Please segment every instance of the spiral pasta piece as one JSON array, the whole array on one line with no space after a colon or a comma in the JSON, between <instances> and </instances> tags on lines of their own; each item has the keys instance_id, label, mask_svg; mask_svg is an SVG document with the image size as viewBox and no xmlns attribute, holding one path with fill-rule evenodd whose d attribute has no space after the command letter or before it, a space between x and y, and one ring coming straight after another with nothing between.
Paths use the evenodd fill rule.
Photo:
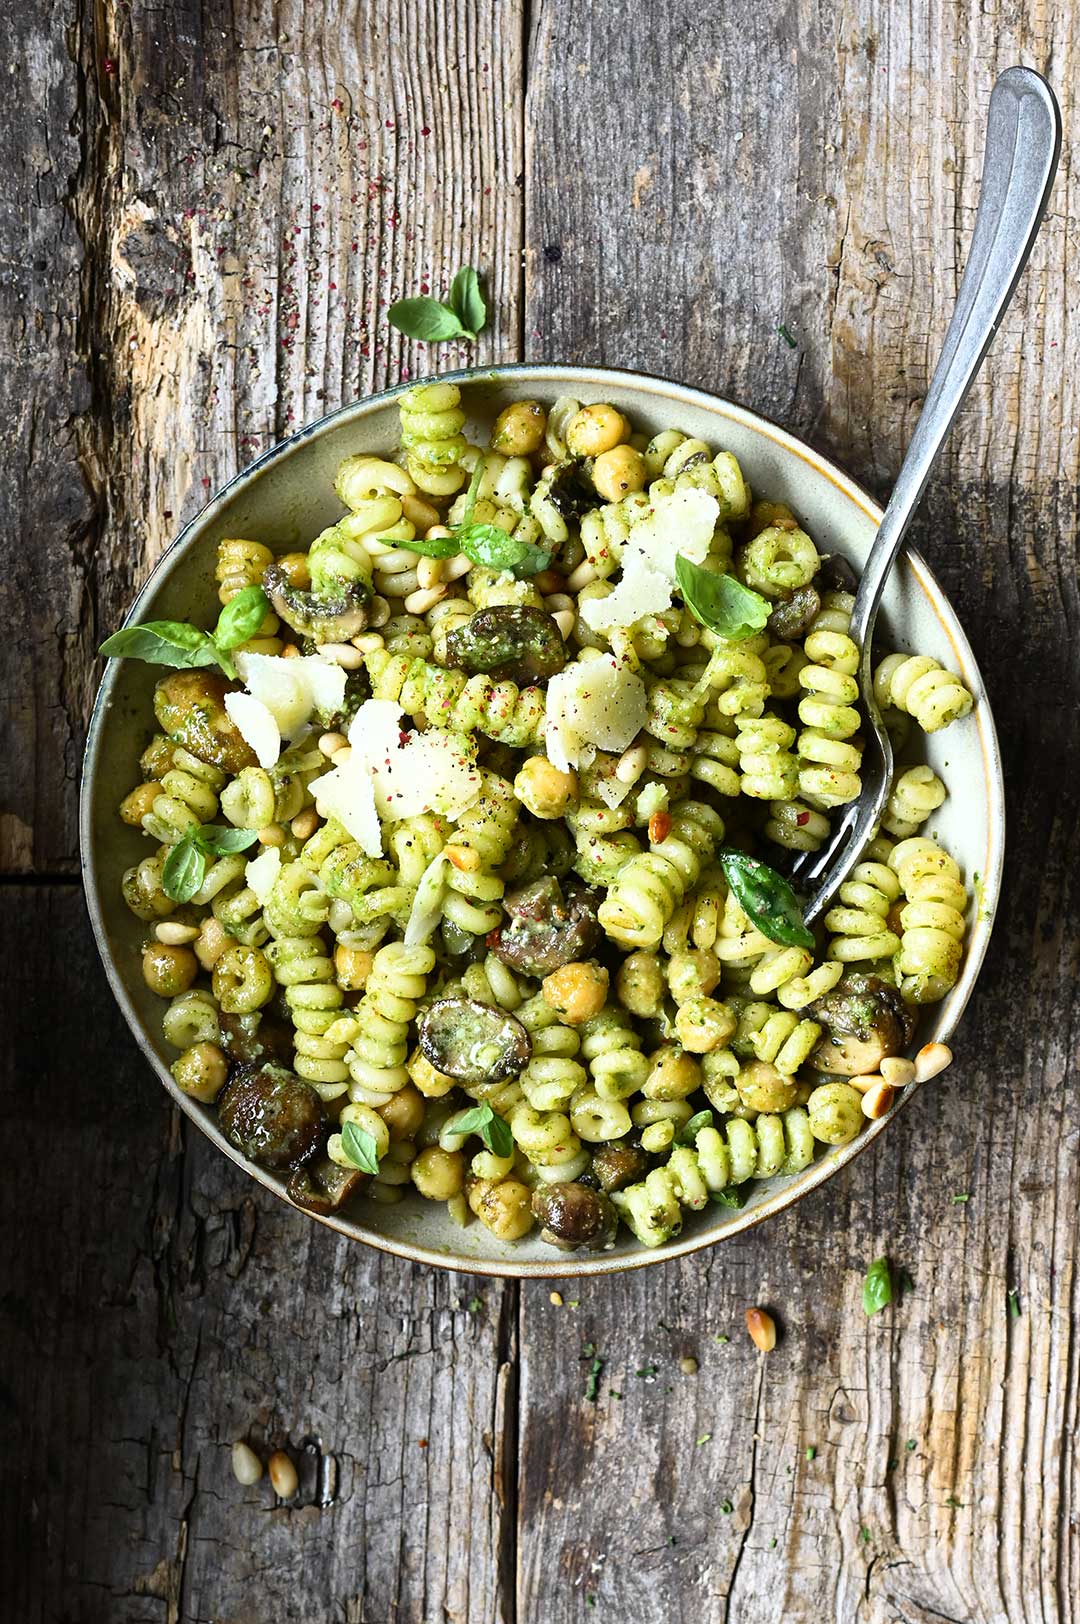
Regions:
<instances>
[{"instance_id":1,"label":"spiral pasta piece","mask_svg":"<svg viewBox=\"0 0 1080 1624\"><path fill-rule=\"evenodd\" d=\"M739 788L743 794L759 800L788 800L795 794L799 775L798 763L790 748L795 740L795 730L777 716L767 713L760 717L740 716L735 719L738 732L739 764L742 776Z\"/></svg>"},{"instance_id":2,"label":"spiral pasta piece","mask_svg":"<svg viewBox=\"0 0 1080 1624\"><path fill-rule=\"evenodd\" d=\"M329 1100L345 1094L349 1076L345 1060L347 1042L331 1030L337 1024L344 995L335 982L333 962L319 935L280 936L267 945L265 952L278 984L285 989L285 997L294 1025L294 1071L314 1086L324 1099Z\"/></svg>"},{"instance_id":3,"label":"spiral pasta piece","mask_svg":"<svg viewBox=\"0 0 1080 1624\"><path fill-rule=\"evenodd\" d=\"M851 876L838 890L839 903L827 912L824 919L825 928L833 934L828 949L829 957L844 964L891 958L900 947L900 939L888 924L889 911L900 894L900 883L892 869L882 862L862 861L853 868Z\"/></svg>"},{"instance_id":4,"label":"spiral pasta piece","mask_svg":"<svg viewBox=\"0 0 1080 1624\"><path fill-rule=\"evenodd\" d=\"M896 775L882 822L882 827L899 840L907 839L914 835L936 809L942 805L946 797L945 785L929 766L919 765Z\"/></svg>"},{"instance_id":5,"label":"spiral pasta piece","mask_svg":"<svg viewBox=\"0 0 1080 1624\"><path fill-rule=\"evenodd\" d=\"M816 851L830 835L830 823L822 812L797 799L770 802L770 815L763 828L767 838L785 849L796 851Z\"/></svg>"},{"instance_id":6,"label":"spiral pasta piece","mask_svg":"<svg viewBox=\"0 0 1080 1624\"><path fill-rule=\"evenodd\" d=\"M183 748L178 747L173 751L171 767L160 780L160 794L155 797L151 810L140 819L143 829L157 841L169 845L177 843L188 833L213 820L218 810L218 794L226 781L226 774L201 760Z\"/></svg>"},{"instance_id":7,"label":"spiral pasta piece","mask_svg":"<svg viewBox=\"0 0 1080 1624\"><path fill-rule=\"evenodd\" d=\"M860 715L855 706L859 693L856 676L859 660L858 648L845 631L834 630L818 616L803 645L809 662L799 673L799 683L805 691L797 710L804 727L798 738L798 788L811 806L827 809L847 804L858 797L861 787L859 772L862 748L851 740L860 727Z\"/></svg>"},{"instance_id":8,"label":"spiral pasta piece","mask_svg":"<svg viewBox=\"0 0 1080 1624\"><path fill-rule=\"evenodd\" d=\"M407 878L386 860L369 857L337 820L330 818L303 846L297 867L308 872L312 885L323 898L346 904L356 925L367 926L387 916L405 921L422 871L415 873L419 860L410 863L411 852L406 855ZM416 843L422 852L435 839L431 825L424 825L416 833ZM316 904L309 901L306 905L309 916L317 916ZM279 880L272 893L268 909L274 909ZM400 854L404 844L399 836L396 846Z\"/></svg>"},{"instance_id":9,"label":"spiral pasta piece","mask_svg":"<svg viewBox=\"0 0 1080 1624\"><path fill-rule=\"evenodd\" d=\"M469 677L464 671L443 669L424 660L392 655L382 648L364 655L374 697L395 701L414 719L423 715L433 727L467 733L476 731L519 748L538 741L543 729L545 706L543 691L534 687L520 689L510 681L494 683L484 674Z\"/></svg>"},{"instance_id":10,"label":"spiral pasta piece","mask_svg":"<svg viewBox=\"0 0 1080 1624\"><path fill-rule=\"evenodd\" d=\"M955 983L959 972L964 934L967 893L956 861L930 839L915 837L898 843L887 860L907 899L900 913L901 935L897 960L901 991L905 999L918 1004L939 1002Z\"/></svg>"},{"instance_id":11,"label":"spiral pasta piece","mask_svg":"<svg viewBox=\"0 0 1080 1624\"><path fill-rule=\"evenodd\" d=\"M507 855L517 821L518 807L511 785L497 774L483 768L479 798L458 818L452 838L443 917L459 931L474 936L485 935L498 925L502 916L500 905L506 886L497 871Z\"/></svg>"},{"instance_id":12,"label":"spiral pasta piece","mask_svg":"<svg viewBox=\"0 0 1080 1624\"><path fill-rule=\"evenodd\" d=\"M400 397L401 442L409 475L420 490L434 495L445 496L457 491L465 482L465 472L461 459L468 446L461 432L466 419L460 408L460 388L447 382L415 385Z\"/></svg>"},{"instance_id":13,"label":"spiral pasta piece","mask_svg":"<svg viewBox=\"0 0 1080 1624\"><path fill-rule=\"evenodd\" d=\"M686 893L697 881L703 864L711 858L723 833L723 821L712 808L695 801L685 801L676 808L669 834L647 852L632 858L613 882L598 913L600 923L611 938L624 947L656 947L660 942L666 925Z\"/></svg>"},{"instance_id":14,"label":"spiral pasta piece","mask_svg":"<svg viewBox=\"0 0 1080 1624\"><path fill-rule=\"evenodd\" d=\"M874 695L879 708L894 706L912 716L924 732L932 733L969 714L974 704L973 697L960 678L943 668L937 660L928 655L910 656L891 654L881 661L874 674Z\"/></svg>"},{"instance_id":15,"label":"spiral pasta piece","mask_svg":"<svg viewBox=\"0 0 1080 1624\"><path fill-rule=\"evenodd\" d=\"M536 994L517 1008L516 1015L529 1034L532 1046L531 1057L520 1079L524 1097L535 1110L543 1111L565 1108L586 1082L586 1071L576 1058L582 1041L576 1031L563 1023L541 994Z\"/></svg>"},{"instance_id":16,"label":"spiral pasta piece","mask_svg":"<svg viewBox=\"0 0 1080 1624\"><path fill-rule=\"evenodd\" d=\"M584 1023L581 1029L581 1052L586 1062L594 1091L601 1098L609 1100L624 1100L642 1089L650 1071L649 1061L643 1053L641 1040L625 1011L610 1005Z\"/></svg>"},{"instance_id":17,"label":"spiral pasta piece","mask_svg":"<svg viewBox=\"0 0 1080 1624\"><path fill-rule=\"evenodd\" d=\"M802 528L788 520L764 528L741 549L738 560L739 576L748 587L771 600L782 598L791 592L810 583L820 567L820 557L812 540Z\"/></svg>"},{"instance_id":18,"label":"spiral pasta piece","mask_svg":"<svg viewBox=\"0 0 1080 1624\"><path fill-rule=\"evenodd\" d=\"M791 1175L804 1169L814 1158L814 1141L806 1111L797 1105L778 1115L759 1115L754 1122L729 1117L720 1127L700 1128L692 1145L676 1145L665 1164L649 1173L643 1181L613 1194L612 1199L627 1225L642 1244L653 1248L676 1236L682 1228L682 1209L702 1210L712 1195L748 1180Z\"/></svg>"},{"instance_id":19,"label":"spiral pasta piece","mask_svg":"<svg viewBox=\"0 0 1080 1624\"><path fill-rule=\"evenodd\" d=\"M377 1109L408 1083L408 1031L426 987L426 978L436 964L433 950L427 945L408 948L401 941L383 945L376 954L363 997L349 1025L350 1046L344 1056L351 1079L349 1098Z\"/></svg>"},{"instance_id":20,"label":"spiral pasta piece","mask_svg":"<svg viewBox=\"0 0 1080 1624\"><path fill-rule=\"evenodd\" d=\"M621 807L610 807L598 801L583 799L574 807L570 807L565 814L566 822L574 838L577 852L572 867L587 884L611 886L630 860L640 853L640 841L629 831L634 820L633 811L625 804Z\"/></svg>"},{"instance_id":21,"label":"spiral pasta piece","mask_svg":"<svg viewBox=\"0 0 1080 1624\"><path fill-rule=\"evenodd\" d=\"M252 586L261 585L265 571L274 561L274 555L268 547L256 541L240 538L224 538L218 542L215 570L220 603L225 606L242 591ZM242 645L245 652L277 655L283 646L276 634L281 623L269 609L256 634Z\"/></svg>"}]
</instances>

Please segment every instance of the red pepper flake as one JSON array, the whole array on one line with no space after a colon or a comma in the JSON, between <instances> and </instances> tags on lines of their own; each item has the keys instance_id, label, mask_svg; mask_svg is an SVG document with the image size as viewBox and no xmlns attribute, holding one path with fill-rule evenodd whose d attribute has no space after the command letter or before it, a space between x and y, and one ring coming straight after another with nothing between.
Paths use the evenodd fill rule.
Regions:
<instances>
[{"instance_id":1,"label":"red pepper flake","mask_svg":"<svg viewBox=\"0 0 1080 1624\"><path fill-rule=\"evenodd\" d=\"M329 291L337 291L337 286L336 282L330 282L328 285Z\"/></svg>"},{"instance_id":2,"label":"red pepper flake","mask_svg":"<svg viewBox=\"0 0 1080 1624\"><path fill-rule=\"evenodd\" d=\"M207 488L211 485L211 481L208 476L204 476L201 481L203 487Z\"/></svg>"},{"instance_id":3,"label":"red pepper flake","mask_svg":"<svg viewBox=\"0 0 1080 1624\"><path fill-rule=\"evenodd\" d=\"M802 827L810 821L810 811L803 811L798 814L796 818L796 823L798 827Z\"/></svg>"},{"instance_id":4,"label":"red pepper flake","mask_svg":"<svg viewBox=\"0 0 1080 1624\"><path fill-rule=\"evenodd\" d=\"M395 127L393 119L387 118L385 121L385 127L389 130L394 130Z\"/></svg>"},{"instance_id":5,"label":"red pepper flake","mask_svg":"<svg viewBox=\"0 0 1080 1624\"><path fill-rule=\"evenodd\" d=\"M431 132L430 127L425 126L420 129L420 135L423 137L427 137Z\"/></svg>"},{"instance_id":6,"label":"red pepper flake","mask_svg":"<svg viewBox=\"0 0 1080 1624\"><path fill-rule=\"evenodd\" d=\"M425 1450L428 1446L429 1440L426 1438L422 1438L418 1440L418 1447Z\"/></svg>"},{"instance_id":7,"label":"red pepper flake","mask_svg":"<svg viewBox=\"0 0 1080 1624\"><path fill-rule=\"evenodd\" d=\"M339 112L344 110L344 103L340 98L336 97L332 100L331 105L332 109Z\"/></svg>"},{"instance_id":8,"label":"red pepper flake","mask_svg":"<svg viewBox=\"0 0 1080 1624\"><path fill-rule=\"evenodd\" d=\"M115 76L118 70L118 65L116 60L110 57L105 57L102 63L103 72L108 76Z\"/></svg>"}]
</instances>

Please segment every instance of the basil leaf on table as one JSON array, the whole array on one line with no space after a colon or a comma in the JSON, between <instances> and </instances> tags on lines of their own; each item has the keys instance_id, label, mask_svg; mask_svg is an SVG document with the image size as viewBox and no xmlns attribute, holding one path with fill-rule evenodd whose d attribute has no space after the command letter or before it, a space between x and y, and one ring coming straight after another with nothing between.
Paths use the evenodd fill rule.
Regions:
<instances>
[{"instance_id":1,"label":"basil leaf on table","mask_svg":"<svg viewBox=\"0 0 1080 1624\"><path fill-rule=\"evenodd\" d=\"M437 299L427 295L396 301L388 310L388 321L408 337L430 343L438 343L457 338L471 339L476 335L467 332L456 313Z\"/></svg>"},{"instance_id":2,"label":"basil leaf on table","mask_svg":"<svg viewBox=\"0 0 1080 1624\"><path fill-rule=\"evenodd\" d=\"M797 946L812 950L816 947L815 939L805 923L795 894L788 882L772 868L740 851L728 849L717 854L728 885L753 925L771 941L782 945Z\"/></svg>"},{"instance_id":3,"label":"basil leaf on table","mask_svg":"<svg viewBox=\"0 0 1080 1624\"><path fill-rule=\"evenodd\" d=\"M376 1141L371 1133L348 1120L343 1126L341 1132L342 1149L352 1165L369 1174L377 1174L379 1167L379 1159Z\"/></svg>"},{"instance_id":4,"label":"basil leaf on table","mask_svg":"<svg viewBox=\"0 0 1080 1624\"><path fill-rule=\"evenodd\" d=\"M211 639L219 650L231 650L242 644L255 635L269 611L269 602L261 586L255 584L242 589L223 608Z\"/></svg>"},{"instance_id":5,"label":"basil leaf on table","mask_svg":"<svg viewBox=\"0 0 1080 1624\"><path fill-rule=\"evenodd\" d=\"M891 1272L888 1259L882 1255L871 1264L864 1279L862 1294L862 1305L867 1316L872 1316L892 1301L893 1292Z\"/></svg>"},{"instance_id":6,"label":"basil leaf on table","mask_svg":"<svg viewBox=\"0 0 1080 1624\"><path fill-rule=\"evenodd\" d=\"M477 272L470 266L465 266L456 274L450 290L449 304L467 333L474 338L484 327L487 317L487 308L480 289Z\"/></svg>"},{"instance_id":7,"label":"basil leaf on table","mask_svg":"<svg viewBox=\"0 0 1080 1624\"><path fill-rule=\"evenodd\" d=\"M489 1103L485 1102L452 1118L451 1132L455 1134L475 1133L479 1136L490 1151L497 1156L506 1157L512 1155L514 1146L513 1137L508 1124L494 1112Z\"/></svg>"},{"instance_id":8,"label":"basil leaf on table","mask_svg":"<svg viewBox=\"0 0 1080 1624\"><path fill-rule=\"evenodd\" d=\"M692 562L682 554L677 554L675 563L677 583L686 605L699 622L728 642L743 641L765 628L771 608L768 600L745 586L731 575L713 573Z\"/></svg>"},{"instance_id":9,"label":"basil leaf on table","mask_svg":"<svg viewBox=\"0 0 1080 1624\"><path fill-rule=\"evenodd\" d=\"M166 895L178 903L186 903L193 897L203 883L206 865L205 855L197 844L195 833L191 831L172 847L164 863L162 871L162 885Z\"/></svg>"},{"instance_id":10,"label":"basil leaf on table","mask_svg":"<svg viewBox=\"0 0 1080 1624\"><path fill-rule=\"evenodd\" d=\"M187 623L171 621L154 621L124 628L113 634L100 645L99 652L110 657L128 657L175 668L199 667L216 663L218 658L213 639L205 632Z\"/></svg>"}]
</instances>

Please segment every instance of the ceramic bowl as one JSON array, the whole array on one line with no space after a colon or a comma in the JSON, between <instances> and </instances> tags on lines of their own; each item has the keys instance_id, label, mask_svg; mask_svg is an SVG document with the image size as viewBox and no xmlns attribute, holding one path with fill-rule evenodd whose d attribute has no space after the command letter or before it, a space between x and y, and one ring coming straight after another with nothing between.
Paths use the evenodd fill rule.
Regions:
<instances>
[{"instance_id":1,"label":"ceramic bowl","mask_svg":"<svg viewBox=\"0 0 1080 1624\"><path fill-rule=\"evenodd\" d=\"M632 373L530 364L449 376L466 385L470 437L484 437L496 412L515 398L571 396L584 403L611 400L644 432L673 426L736 454L754 490L791 505L823 552L841 552L859 569L882 515L874 501L826 458L750 411L691 388ZM922 557L909 551L897 567L886 591L878 636L880 648L927 652L961 675L977 699L973 715L926 740L926 759L946 779L950 796L931 825L961 864L975 897L961 975L945 1001L924 1011L917 1041L947 1040L967 1003L984 959L998 898L1004 831L1003 786L994 726L979 670L955 613ZM397 389L335 412L266 453L215 496L163 556L130 610L129 621L169 618L210 624L216 616L215 549L222 536L249 536L283 551L302 548L341 512L332 487L336 467L347 453L384 453L398 443ZM180 1094L168 1070L174 1055L160 1036L163 1005L142 983L139 948L146 927L127 910L119 891L122 872L147 850L144 838L118 820L116 808L124 792L139 780L137 760L153 728L151 697L157 671L138 661L113 661L105 671L90 726L81 796L81 835L85 882L91 918L111 987L138 1042L174 1101L243 1172L284 1196L284 1180L242 1159L218 1130L215 1112ZM735 1235L804 1197L892 1128L896 1107L848 1145L826 1152L800 1175L757 1183L741 1211L714 1205L688 1217L680 1238L661 1249L645 1250L624 1230L613 1250L597 1255L562 1254L533 1236L515 1245L500 1244L478 1222L460 1229L441 1206L412 1194L396 1207L359 1201L348 1215L325 1220L343 1234L414 1261L504 1276L599 1274L663 1261Z\"/></svg>"}]
</instances>

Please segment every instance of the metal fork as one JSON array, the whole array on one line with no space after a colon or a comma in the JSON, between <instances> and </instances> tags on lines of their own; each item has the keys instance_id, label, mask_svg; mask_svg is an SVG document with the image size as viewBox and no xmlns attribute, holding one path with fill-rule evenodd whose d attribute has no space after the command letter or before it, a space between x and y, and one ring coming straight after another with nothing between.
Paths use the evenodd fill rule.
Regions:
<instances>
[{"instance_id":1,"label":"metal fork","mask_svg":"<svg viewBox=\"0 0 1080 1624\"><path fill-rule=\"evenodd\" d=\"M1040 75L1024 67L1012 67L997 79L990 98L980 196L970 249L954 312L921 414L858 585L849 634L861 651L859 674L862 713L866 722L860 797L841 810L828 841L816 852L800 854L791 871L794 884L810 899L804 915L809 923L821 915L849 874L879 822L891 788L894 754L873 695L871 661L873 632L881 596L937 456L999 326L1037 235L1057 166L1061 143L1061 115L1053 90Z\"/></svg>"}]
</instances>

